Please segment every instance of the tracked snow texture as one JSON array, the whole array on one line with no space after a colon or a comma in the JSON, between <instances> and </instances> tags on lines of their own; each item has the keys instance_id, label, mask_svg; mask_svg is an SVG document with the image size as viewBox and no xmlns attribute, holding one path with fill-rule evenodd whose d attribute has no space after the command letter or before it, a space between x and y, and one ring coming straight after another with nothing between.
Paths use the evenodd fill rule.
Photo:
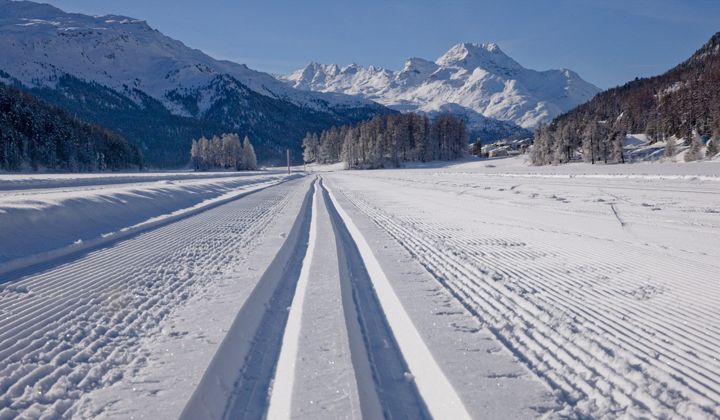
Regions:
<instances>
[{"instance_id":1,"label":"tracked snow texture","mask_svg":"<svg viewBox=\"0 0 720 420\"><path fill-rule=\"evenodd\" d=\"M243 175L200 177L168 174L161 179L150 177L117 177L73 178L51 182L42 179L21 180L5 183L0 180L0 222L6 235L0 242L4 246L0 247L0 274L70 253L76 252L188 216L252 192L288 180L289 175L277 173L273 175Z\"/></svg>"},{"instance_id":2,"label":"tracked snow texture","mask_svg":"<svg viewBox=\"0 0 720 420\"><path fill-rule=\"evenodd\" d=\"M234 268L247 266L246 256L256 245L291 196L287 187L278 187L233 202L104 248L50 267L42 267L18 279L0 284L0 417L39 417L43 415L65 416L76 414L74 406L81 397L91 392L132 378L147 365L148 352L140 350L163 334L163 321L178 308L213 284L217 277ZM96 416L108 408L102 406L83 412L82 416Z\"/></svg>"},{"instance_id":3,"label":"tracked snow texture","mask_svg":"<svg viewBox=\"0 0 720 420\"><path fill-rule=\"evenodd\" d=\"M155 218L183 214L162 224L0 275L0 418L107 417L179 417L184 407L187 418L261 416L267 414L273 379L294 372L291 394L284 393L292 417L357 417L449 415L442 404L452 400L473 418L586 417L720 418L720 311L720 210L720 162L601 165L581 164L536 168L518 158L423 164L398 170L342 171L313 166L322 178L315 208L311 209L311 177L280 179L273 171L244 176L152 174L0 176L0 220L11 224L18 203L54 218L60 244L74 229L100 232L90 218L79 221L73 213L89 209L96 213L139 210L144 200L156 199L159 207L133 216ZM278 364L286 334L297 334L295 362ZM0 254L7 256L21 230L9 237L0 231ZM293 306L302 308L301 319L286 323ZM317 228L314 246L309 245L313 217ZM307 280L296 297L296 286L304 270ZM66 208L66 212L46 213L33 208ZM188 185L210 194L194 196ZM109 222L122 231L120 218Z\"/></svg>"},{"instance_id":4,"label":"tracked snow texture","mask_svg":"<svg viewBox=\"0 0 720 420\"><path fill-rule=\"evenodd\" d=\"M716 181L613 177L563 179L529 175L502 177L483 174L483 164L464 164L463 170L439 169L335 173L327 177L342 195L396 240L508 349L557 393L567 406L559 413L586 416L606 416L712 418L720 415L720 361L716 355L720 339L718 303L720 292L719 214L712 203L720 197Z\"/></svg>"},{"instance_id":5,"label":"tracked snow texture","mask_svg":"<svg viewBox=\"0 0 720 420\"><path fill-rule=\"evenodd\" d=\"M296 357L293 361L294 377L294 384L289 397L288 411L284 413L285 418L303 418L312 419L327 416L334 418L361 418L360 404L356 374L353 368L350 351L350 345L345 327L345 311L341 294L337 261L336 247L328 214L320 190L318 193L317 218L321 221L317 225L317 238L321 238L317 243L314 251L308 258L310 269L305 300L296 304L303 306L302 315L302 325L299 331ZM275 398L276 386L273 386L273 398Z\"/></svg>"}]
</instances>

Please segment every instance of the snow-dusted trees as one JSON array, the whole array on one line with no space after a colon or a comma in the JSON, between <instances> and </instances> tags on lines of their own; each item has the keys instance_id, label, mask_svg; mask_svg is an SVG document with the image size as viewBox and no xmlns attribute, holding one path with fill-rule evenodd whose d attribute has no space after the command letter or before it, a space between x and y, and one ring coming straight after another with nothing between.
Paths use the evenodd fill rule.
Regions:
<instances>
[{"instance_id":1,"label":"snow-dusted trees","mask_svg":"<svg viewBox=\"0 0 720 420\"><path fill-rule=\"evenodd\" d=\"M198 170L200 165L200 157L199 144L198 140L194 139L193 139L191 143L191 164L193 168L193 169Z\"/></svg>"},{"instance_id":2,"label":"snow-dusted trees","mask_svg":"<svg viewBox=\"0 0 720 420\"><path fill-rule=\"evenodd\" d=\"M220 160L222 167L227 168L234 168L239 169L239 163L243 149L241 146L239 136L236 134L226 134L221 137L222 145L222 150Z\"/></svg>"},{"instance_id":3,"label":"snow-dusted trees","mask_svg":"<svg viewBox=\"0 0 720 420\"><path fill-rule=\"evenodd\" d=\"M467 149L468 141L467 131L463 121L448 114L438 116L431 124L425 116L414 114L396 114L384 116L379 116L355 126L334 127L321 133L320 136L308 133L303 140L305 162L331 163L343 160L349 168L374 168L399 166L402 162L413 161L448 160L455 159L463 155Z\"/></svg>"},{"instance_id":4,"label":"snow-dusted trees","mask_svg":"<svg viewBox=\"0 0 720 420\"><path fill-rule=\"evenodd\" d=\"M356 167L362 159L361 156L361 150L359 146L359 129L355 128L349 128L343 140L343 144L341 158L346 164L349 167Z\"/></svg>"},{"instance_id":5,"label":"snow-dusted trees","mask_svg":"<svg viewBox=\"0 0 720 420\"><path fill-rule=\"evenodd\" d=\"M624 163L623 147L627 131L626 124L621 117L612 122L608 121L585 122L581 124L575 124L571 121L560 124L554 122L549 125L541 125L536 129L533 144L530 155L531 161L536 165L541 165L565 163L572 159L576 149L580 150L583 160L593 164L599 161Z\"/></svg>"},{"instance_id":6,"label":"snow-dusted trees","mask_svg":"<svg viewBox=\"0 0 720 420\"><path fill-rule=\"evenodd\" d=\"M236 134L230 134L226 133L221 136L215 136L211 139L204 138L204 136L197 140L193 139L191 146L191 164L195 170L205 170L218 168L222 169L253 170L257 167L254 149L246 136L245 141L245 146L241 145L239 136Z\"/></svg>"},{"instance_id":7,"label":"snow-dusted trees","mask_svg":"<svg viewBox=\"0 0 720 420\"><path fill-rule=\"evenodd\" d=\"M554 148L554 155L552 163L565 163L569 162L573 155L571 144L571 140L572 136L571 131L572 131L570 126L566 126L558 132L556 137Z\"/></svg>"},{"instance_id":8,"label":"snow-dusted trees","mask_svg":"<svg viewBox=\"0 0 720 420\"><path fill-rule=\"evenodd\" d=\"M312 134L308 132L303 140L302 146L303 148L303 158L304 162L313 162L317 159L319 152L319 140L317 134Z\"/></svg>"},{"instance_id":9,"label":"snow-dusted trees","mask_svg":"<svg viewBox=\"0 0 720 420\"><path fill-rule=\"evenodd\" d=\"M242 150L242 161L241 168L245 170L257 170L257 160L253 145L251 143L247 135L244 139Z\"/></svg>"},{"instance_id":10,"label":"snow-dusted trees","mask_svg":"<svg viewBox=\"0 0 720 420\"><path fill-rule=\"evenodd\" d=\"M667 158L672 158L675 156L676 152L676 141L674 137L671 137L667 138L663 135L661 135L661 139L665 140L664 156Z\"/></svg>"},{"instance_id":11,"label":"snow-dusted trees","mask_svg":"<svg viewBox=\"0 0 720 420\"><path fill-rule=\"evenodd\" d=\"M609 144L611 140L610 131L607 122L603 121L598 121L593 123L587 124L581 135L583 161L593 163L602 160L607 163L608 154L610 149ZM548 134L552 137L552 132Z\"/></svg>"},{"instance_id":12,"label":"snow-dusted trees","mask_svg":"<svg viewBox=\"0 0 720 420\"><path fill-rule=\"evenodd\" d=\"M611 160L617 163L625 163L624 155L623 150L626 134L619 131L615 131L612 135L610 155Z\"/></svg>"},{"instance_id":13,"label":"snow-dusted trees","mask_svg":"<svg viewBox=\"0 0 720 420\"><path fill-rule=\"evenodd\" d=\"M694 130L693 129L689 135L690 147L686 152L683 159L687 162L695 161L701 159L702 155L701 151L703 143L701 138L697 131Z\"/></svg>"},{"instance_id":14,"label":"snow-dusted trees","mask_svg":"<svg viewBox=\"0 0 720 420\"><path fill-rule=\"evenodd\" d=\"M554 141L547 125L541 123L536 130L533 146L530 153L531 162L540 165L552 163L553 153L552 153Z\"/></svg>"},{"instance_id":15,"label":"snow-dusted trees","mask_svg":"<svg viewBox=\"0 0 720 420\"><path fill-rule=\"evenodd\" d=\"M625 133L645 133L652 143L666 140L666 157L675 156L675 146L670 139L693 139L687 134L693 129L703 138L708 138L715 128L720 128L720 56L717 52L720 47L720 35L716 35L688 60L665 73L655 77L638 79L599 94L591 100L556 118L550 123L550 136L538 130L535 140L536 145L549 141L555 147L556 155L554 160L562 162L556 154L563 147L559 144L568 140L572 151L582 149L583 158L590 162L607 159L613 160L615 136L610 135L616 130ZM534 153L533 163L540 165L554 163L543 153ZM598 131L602 126L602 120L609 132L603 134ZM688 158L696 157L691 153ZM685 144L693 146L691 142Z\"/></svg>"},{"instance_id":16,"label":"snow-dusted trees","mask_svg":"<svg viewBox=\"0 0 720 420\"><path fill-rule=\"evenodd\" d=\"M707 159L711 159L720 152L720 128L716 128L713 133L713 135L707 145L706 154Z\"/></svg>"},{"instance_id":17,"label":"snow-dusted trees","mask_svg":"<svg viewBox=\"0 0 720 420\"><path fill-rule=\"evenodd\" d=\"M411 121L410 131L412 139L412 145L415 145L412 149L413 153L411 160L418 160L423 161L432 160L428 157L431 156L429 142L430 122L427 117L420 115L414 115Z\"/></svg>"},{"instance_id":18,"label":"snow-dusted trees","mask_svg":"<svg viewBox=\"0 0 720 420\"><path fill-rule=\"evenodd\" d=\"M468 144L468 138L464 122L460 119L456 118L449 114L443 114L435 119L431 125L430 134L430 143L433 147L432 156L433 160L437 159L442 160L451 160L456 159L462 155Z\"/></svg>"}]
</instances>

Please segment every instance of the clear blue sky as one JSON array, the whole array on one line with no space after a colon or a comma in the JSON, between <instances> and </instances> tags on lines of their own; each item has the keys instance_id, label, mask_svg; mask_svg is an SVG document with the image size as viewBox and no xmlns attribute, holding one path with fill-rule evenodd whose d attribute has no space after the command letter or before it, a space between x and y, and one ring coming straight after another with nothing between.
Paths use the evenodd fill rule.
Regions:
<instances>
[{"instance_id":1,"label":"clear blue sky","mask_svg":"<svg viewBox=\"0 0 720 420\"><path fill-rule=\"evenodd\" d=\"M304 0L285 1L265 0L126 0L114 2L91 0L45 0L65 10L93 14L121 14L145 20L165 34L217 57L244 63L255 69L275 73L288 72L313 61L326 63L374 65L394 69L401 68L406 57L416 56L433 60L457 42L497 42L505 52L526 67L540 70L565 67L577 71L583 78L603 88L621 84L636 77L658 74L684 60L720 29L720 0L517 0L495 1L473 0Z\"/></svg>"}]
</instances>

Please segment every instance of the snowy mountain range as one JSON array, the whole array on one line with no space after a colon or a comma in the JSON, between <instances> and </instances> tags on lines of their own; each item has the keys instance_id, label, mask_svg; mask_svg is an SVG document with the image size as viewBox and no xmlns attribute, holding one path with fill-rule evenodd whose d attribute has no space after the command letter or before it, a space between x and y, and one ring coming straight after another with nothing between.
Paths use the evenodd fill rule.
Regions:
<instances>
[{"instance_id":1,"label":"snowy mountain range","mask_svg":"<svg viewBox=\"0 0 720 420\"><path fill-rule=\"evenodd\" d=\"M0 48L3 52L1 68L27 86L53 86L60 74L65 73L131 94L133 89L138 89L157 99L177 115L193 116L208 110L217 99L208 88L219 77L230 76L257 93L274 98L287 100L297 105L323 110L331 109L337 106L356 106L369 105L369 101L354 97L336 94L321 94L293 89L266 73L252 70L245 65L215 59L196 49L192 49L152 28L144 21L121 16L110 15L94 17L75 13L66 13L50 5L24 1L0 0ZM192 92L199 94L198 108L188 106L177 99L177 93L186 94Z\"/></svg>"},{"instance_id":2,"label":"snowy mountain range","mask_svg":"<svg viewBox=\"0 0 720 420\"><path fill-rule=\"evenodd\" d=\"M193 126L193 121L202 123L193 131L198 132L239 130L242 134L253 134L268 146L279 141L298 143L305 131L323 129L333 124L353 122L389 110L366 99L335 93L322 93L295 89L268 74L252 70L244 65L215 59L198 50L190 48L152 28L144 21L122 16L91 16L65 12L53 6L26 1L0 0L0 82L16 85L72 111L78 112L92 121L108 125L132 140L143 142L148 150L147 135L134 134L130 121L117 122L118 107L129 112L164 114L165 121L145 125L179 124ZM271 132L263 124L293 124L288 130ZM91 110L86 100L93 100L92 105L106 111Z\"/></svg>"},{"instance_id":3,"label":"snowy mountain range","mask_svg":"<svg viewBox=\"0 0 720 420\"><path fill-rule=\"evenodd\" d=\"M401 111L416 111L432 113L445 110L472 116L481 123L484 117L511 122L525 128L532 128L591 99L600 89L584 80L576 73L568 69L540 71L526 69L507 55L494 43L479 44L461 43L454 46L434 62L419 58L411 58L406 60L403 70L395 71L371 66L366 68L355 64L343 67L333 64L320 64L314 63L280 78L294 88L312 91L344 93L369 99Z\"/></svg>"}]
</instances>

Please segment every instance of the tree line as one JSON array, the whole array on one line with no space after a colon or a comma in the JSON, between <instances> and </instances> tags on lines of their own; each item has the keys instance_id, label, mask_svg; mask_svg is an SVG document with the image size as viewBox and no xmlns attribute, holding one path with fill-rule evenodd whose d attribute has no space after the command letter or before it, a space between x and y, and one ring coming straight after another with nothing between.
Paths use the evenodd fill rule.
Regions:
<instances>
[{"instance_id":1,"label":"tree line","mask_svg":"<svg viewBox=\"0 0 720 420\"><path fill-rule=\"evenodd\" d=\"M435 160L454 160L464 155L468 146L468 135L464 121L449 114L443 114L437 117L431 122L426 116L412 113L378 116L354 126L348 125L333 127L318 134L308 133L303 140L303 156L305 163L314 162L325 164L343 161L348 169L367 169L387 167L399 167L403 162L420 161L425 162Z\"/></svg>"},{"instance_id":2,"label":"tree line","mask_svg":"<svg viewBox=\"0 0 720 420\"><path fill-rule=\"evenodd\" d=\"M586 103L558 117L548 125L541 126L536 130L531 158L534 163L540 165L566 162L572 158L575 151L580 150L584 161L624 162L622 150L626 133L646 133L652 142L662 142L672 138L683 139L692 151L686 154L686 159L700 159L701 155L694 150L703 145L693 143L720 136L720 42L720 33L718 33L689 59L662 75L649 78L637 79L622 86L605 91ZM674 142L665 150L666 156L674 156ZM717 140L712 140L709 153L714 149Z\"/></svg>"},{"instance_id":3,"label":"tree line","mask_svg":"<svg viewBox=\"0 0 720 420\"><path fill-rule=\"evenodd\" d=\"M199 139L193 139L191 145L191 164L195 170L223 169L246 170L257 170L257 160L254 147L246 135L242 144L241 144L239 135L232 133L227 133L220 136L214 136L210 139L203 136Z\"/></svg>"},{"instance_id":4,"label":"tree line","mask_svg":"<svg viewBox=\"0 0 720 420\"><path fill-rule=\"evenodd\" d=\"M35 97L18 89L0 84L0 169L11 171L23 171L54 170L80 172L142 168L143 158L137 146L129 143L122 137L100 126L89 124L69 115L61 109L43 102Z\"/></svg>"}]
</instances>

